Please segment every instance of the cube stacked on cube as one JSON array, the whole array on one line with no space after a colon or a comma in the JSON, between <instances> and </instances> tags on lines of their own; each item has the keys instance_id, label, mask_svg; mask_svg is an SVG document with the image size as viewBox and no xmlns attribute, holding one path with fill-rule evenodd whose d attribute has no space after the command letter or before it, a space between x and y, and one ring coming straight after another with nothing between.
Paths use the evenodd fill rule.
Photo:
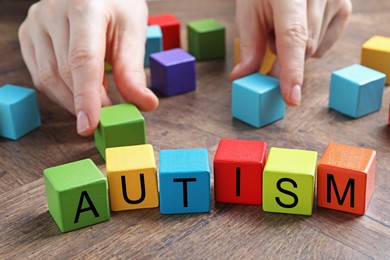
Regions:
<instances>
[{"instance_id":1,"label":"cube stacked on cube","mask_svg":"<svg viewBox=\"0 0 390 260\"><path fill-rule=\"evenodd\" d=\"M375 174L376 152L372 150L363 148L334 143L330 143L323 155L318 165L317 198L317 202L318 206L357 214L364 214L367 208L373 192L375 184Z\"/></svg>"},{"instance_id":2,"label":"cube stacked on cube","mask_svg":"<svg viewBox=\"0 0 390 260\"><path fill-rule=\"evenodd\" d=\"M221 202L247 204L253 204L260 205L262 201L262 175L267 155L267 143L259 141L225 139L221 139L214 158L214 180L215 202Z\"/></svg>"},{"instance_id":3,"label":"cube stacked on cube","mask_svg":"<svg viewBox=\"0 0 390 260\"><path fill-rule=\"evenodd\" d=\"M270 72L276 59L276 55L272 52L268 45L267 46L264 58L263 57L263 62L260 68L259 73L264 74L266 74ZM235 38L234 41L234 65L237 65L240 61L240 42L239 38Z\"/></svg>"},{"instance_id":4,"label":"cube stacked on cube","mask_svg":"<svg viewBox=\"0 0 390 260\"><path fill-rule=\"evenodd\" d=\"M160 157L159 185L160 189L160 210L162 214L168 214L206 212L210 212L210 170L207 149L179 149L175 150L160 150Z\"/></svg>"},{"instance_id":5,"label":"cube stacked on cube","mask_svg":"<svg viewBox=\"0 0 390 260\"><path fill-rule=\"evenodd\" d=\"M149 67L149 56L154 53L163 51L162 42L162 32L160 27L158 26L148 26L147 29L147 33L146 37L147 37L145 49L144 67Z\"/></svg>"},{"instance_id":6,"label":"cube stacked on cube","mask_svg":"<svg viewBox=\"0 0 390 260\"><path fill-rule=\"evenodd\" d=\"M313 206L317 156L317 152L313 151L277 148L271 147L263 173L263 211L270 212L307 215L311 215Z\"/></svg>"},{"instance_id":7,"label":"cube stacked on cube","mask_svg":"<svg viewBox=\"0 0 390 260\"><path fill-rule=\"evenodd\" d=\"M158 207L159 203L157 180L156 164L154 156L153 147L147 143L143 145L128 146L122 147L108 148L106 151L106 164L107 176L110 193L110 202L111 210L116 211Z\"/></svg>"},{"instance_id":8,"label":"cube stacked on cube","mask_svg":"<svg viewBox=\"0 0 390 260\"><path fill-rule=\"evenodd\" d=\"M26 88L8 84L0 87L0 136L14 140L18 139L35 129L39 127L41 123L37 98L36 91L33 89Z\"/></svg>"},{"instance_id":9,"label":"cube stacked on cube","mask_svg":"<svg viewBox=\"0 0 390 260\"><path fill-rule=\"evenodd\" d=\"M150 62L151 84L153 89L165 96L172 96L195 90L196 86L196 76L195 57L180 49L173 49L171 50L161 52L150 55Z\"/></svg>"},{"instance_id":10,"label":"cube stacked on cube","mask_svg":"<svg viewBox=\"0 0 390 260\"><path fill-rule=\"evenodd\" d=\"M177 48L181 48L180 39L180 22L174 15L170 14L162 14L160 15L150 16L148 20L148 25L155 25L160 26L162 31L163 37L163 49L166 50Z\"/></svg>"},{"instance_id":11,"label":"cube stacked on cube","mask_svg":"<svg viewBox=\"0 0 390 260\"><path fill-rule=\"evenodd\" d=\"M109 219L110 215L108 202L107 183L106 179L97 167L90 159L86 159L50 168L44 170L44 180L46 188L46 192L49 211L55 221L62 232L66 232L105 221Z\"/></svg>"},{"instance_id":12,"label":"cube stacked on cube","mask_svg":"<svg viewBox=\"0 0 390 260\"><path fill-rule=\"evenodd\" d=\"M362 46L361 64L365 66L381 72L385 74L387 78L386 83L388 86L390 83L390 37L374 36L364 43L363 48Z\"/></svg>"},{"instance_id":13,"label":"cube stacked on cube","mask_svg":"<svg viewBox=\"0 0 390 260\"><path fill-rule=\"evenodd\" d=\"M257 73L233 81L232 94L232 116L246 123L258 128L274 122L284 117L285 113L285 104L280 93L279 80L275 78Z\"/></svg>"},{"instance_id":14,"label":"cube stacked on cube","mask_svg":"<svg viewBox=\"0 0 390 260\"><path fill-rule=\"evenodd\" d=\"M100 118L99 125L94 134L96 147L103 158L105 159L105 152L106 148L124 146L144 144L146 143L145 120L137 108L131 104L120 104L102 108Z\"/></svg>"},{"instance_id":15,"label":"cube stacked on cube","mask_svg":"<svg viewBox=\"0 0 390 260\"><path fill-rule=\"evenodd\" d=\"M217 21L213 19L205 19L189 22L187 26L189 53L193 54L197 60L205 60L221 58L225 58L225 28L222 24Z\"/></svg>"},{"instance_id":16,"label":"cube stacked on cube","mask_svg":"<svg viewBox=\"0 0 390 260\"><path fill-rule=\"evenodd\" d=\"M378 110L381 108L385 81L385 75L382 73L363 66L358 64L355 64L333 72L331 79L329 103L329 107L339 112L354 118L361 117Z\"/></svg>"}]
</instances>

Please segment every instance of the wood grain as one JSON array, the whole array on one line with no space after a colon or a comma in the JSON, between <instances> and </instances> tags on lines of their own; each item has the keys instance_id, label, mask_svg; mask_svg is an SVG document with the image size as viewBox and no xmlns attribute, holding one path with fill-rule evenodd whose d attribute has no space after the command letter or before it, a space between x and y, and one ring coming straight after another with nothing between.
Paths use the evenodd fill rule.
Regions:
<instances>
[{"instance_id":1,"label":"wood grain","mask_svg":"<svg viewBox=\"0 0 390 260\"><path fill-rule=\"evenodd\" d=\"M318 151L321 156L329 142L339 142L344 144L370 148L377 151L377 170L375 190L366 214L361 216L315 207L312 217L266 213L257 206L238 205L215 203L213 196L210 214L163 215L156 209L113 212L110 221L62 235L47 210L42 171L48 167L86 158L91 158L105 174L105 166L96 149L92 138L83 138L77 135L74 117L61 109L40 93L39 100L43 124L40 128L18 141L0 140L0 255L2 259L17 258L155 258L307 258L390 259L390 173L390 129L387 125L389 109L390 88L386 88L381 110L368 116L354 120L328 109L328 99L330 75L333 70L359 62L361 44L373 35L390 36L388 25L390 21L390 1L374 0L353 0L354 12L345 33L332 49L321 60L307 60L302 105L297 108L288 108L284 119L261 129L255 129L239 121L232 119L230 114L231 86L227 78L233 66L233 40L237 33L234 22L235 4L233 0L172 0L149 2L150 14L173 12L182 22L182 45L186 48L186 21L210 17L216 18L227 27L227 56L225 60L210 61L197 63L197 91L183 95L160 99L160 107L154 113L144 113L147 125L147 139L154 147L157 160L159 150L164 149L202 147L208 148L211 162L221 138L236 138L266 141L272 147L298 148ZM32 87L32 82L21 56L17 36L18 26L24 18L32 1L0 1L0 85L9 83ZM117 103L122 100L114 89L112 75L109 74L110 94Z\"/></svg>"}]
</instances>

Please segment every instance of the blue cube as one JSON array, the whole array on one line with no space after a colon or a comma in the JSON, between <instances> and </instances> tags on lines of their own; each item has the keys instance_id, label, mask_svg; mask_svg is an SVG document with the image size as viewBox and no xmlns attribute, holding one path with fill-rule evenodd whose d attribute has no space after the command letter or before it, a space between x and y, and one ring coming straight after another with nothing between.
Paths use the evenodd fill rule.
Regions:
<instances>
[{"instance_id":1,"label":"blue cube","mask_svg":"<svg viewBox=\"0 0 390 260\"><path fill-rule=\"evenodd\" d=\"M33 89L16 86L8 84L0 87L0 136L14 140L16 140L25 135L34 129L39 127L41 123L36 91Z\"/></svg>"},{"instance_id":2,"label":"blue cube","mask_svg":"<svg viewBox=\"0 0 390 260\"><path fill-rule=\"evenodd\" d=\"M163 51L162 40L162 32L160 26L148 26L147 28L145 52L144 65L144 67L149 67L149 56L154 53Z\"/></svg>"},{"instance_id":3,"label":"blue cube","mask_svg":"<svg viewBox=\"0 0 390 260\"><path fill-rule=\"evenodd\" d=\"M331 79L330 88L329 107L339 112L354 118L362 117L363 116L376 111L380 109L382 104L382 98L385 84L386 76L382 73L358 64L355 64L333 72Z\"/></svg>"},{"instance_id":4,"label":"blue cube","mask_svg":"<svg viewBox=\"0 0 390 260\"><path fill-rule=\"evenodd\" d=\"M164 214L180 214L185 213L210 212L210 170L207 149L178 149L176 150L160 150L160 157L159 185L160 189L160 212Z\"/></svg>"},{"instance_id":5,"label":"blue cube","mask_svg":"<svg viewBox=\"0 0 390 260\"><path fill-rule=\"evenodd\" d=\"M150 55L150 65L151 83L152 89L165 96L171 96L180 94L195 90L196 86L196 76L195 59L193 56L181 49L177 48L157 53Z\"/></svg>"},{"instance_id":6,"label":"blue cube","mask_svg":"<svg viewBox=\"0 0 390 260\"><path fill-rule=\"evenodd\" d=\"M232 116L248 124L258 128L262 127L283 118L285 114L286 105L280 93L279 80L275 78L258 73L256 73L233 81L232 92Z\"/></svg>"}]
</instances>

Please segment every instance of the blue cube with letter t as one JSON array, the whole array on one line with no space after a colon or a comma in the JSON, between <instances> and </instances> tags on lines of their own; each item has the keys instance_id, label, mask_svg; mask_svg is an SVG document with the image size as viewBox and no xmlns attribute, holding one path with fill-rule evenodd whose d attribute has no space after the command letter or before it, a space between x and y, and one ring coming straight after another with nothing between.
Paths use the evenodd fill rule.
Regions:
<instances>
[{"instance_id":1,"label":"blue cube with letter t","mask_svg":"<svg viewBox=\"0 0 390 260\"><path fill-rule=\"evenodd\" d=\"M199 149L160 150L160 170L159 175L160 197L160 212L164 214L178 214L187 213L210 212L210 169L207 149Z\"/></svg>"}]
</instances>

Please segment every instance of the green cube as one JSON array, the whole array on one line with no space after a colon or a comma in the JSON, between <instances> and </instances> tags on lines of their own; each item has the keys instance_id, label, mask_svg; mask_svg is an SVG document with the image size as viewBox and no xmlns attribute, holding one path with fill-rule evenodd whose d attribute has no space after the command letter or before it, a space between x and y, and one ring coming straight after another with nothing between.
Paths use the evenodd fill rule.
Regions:
<instances>
[{"instance_id":1,"label":"green cube","mask_svg":"<svg viewBox=\"0 0 390 260\"><path fill-rule=\"evenodd\" d=\"M311 215L313 206L315 180L317 164L317 152L313 151L290 149L276 148L272 147L270 150L266 164L263 173L263 211L270 212L306 215Z\"/></svg>"},{"instance_id":2,"label":"green cube","mask_svg":"<svg viewBox=\"0 0 390 260\"><path fill-rule=\"evenodd\" d=\"M99 125L94 134L96 147L103 158L105 159L105 152L106 148L115 147L136 145L145 144L146 142L146 137L145 122L144 118L136 107L131 104L119 104L114 106L104 107L101 110L100 121Z\"/></svg>"},{"instance_id":3,"label":"green cube","mask_svg":"<svg viewBox=\"0 0 390 260\"><path fill-rule=\"evenodd\" d=\"M189 51L198 60L204 60L221 58L225 58L225 29L223 25L213 19L204 19L190 22L187 24Z\"/></svg>"},{"instance_id":4,"label":"green cube","mask_svg":"<svg viewBox=\"0 0 390 260\"><path fill-rule=\"evenodd\" d=\"M46 192L49 211L55 221L62 232L66 232L84 227L105 221L109 219L110 215L108 200L107 180L93 162L89 159L78 161L50 168L44 170L44 180L46 188Z\"/></svg>"}]
</instances>

